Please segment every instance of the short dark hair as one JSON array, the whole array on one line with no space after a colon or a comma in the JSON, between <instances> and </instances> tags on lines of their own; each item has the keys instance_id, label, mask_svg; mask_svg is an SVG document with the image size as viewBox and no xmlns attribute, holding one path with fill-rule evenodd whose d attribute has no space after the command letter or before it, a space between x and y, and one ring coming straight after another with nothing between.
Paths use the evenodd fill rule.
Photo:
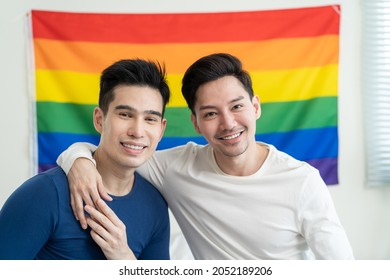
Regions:
<instances>
[{"instance_id":1,"label":"short dark hair","mask_svg":"<svg viewBox=\"0 0 390 280\"><path fill-rule=\"evenodd\" d=\"M170 90L167 83L165 67L159 63L140 59L125 59L115 62L104 70L101 75L100 82L99 105L105 115L107 113L109 105L114 99L114 91L117 86L124 85L147 86L158 90L161 94L163 101L162 115L164 115L166 105L169 101L170 95Z\"/></svg>"},{"instance_id":2,"label":"short dark hair","mask_svg":"<svg viewBox=\"0 0 390 280\"><path fill-rule=\"evenodd\" d=\"M196 92L200 86L208 82L216 80L225 76L232 76L237 78L242 84L244 88L248 93L250 98L253 99L254 93L252 86L252 81L249 73L243 70L241 61L235 56L225 53L216 53L201 58L192 64L185 73L182 82L182 93L186 101L189 108L194 115L195 113L194 107L196 102Z\"/></svg>"}]
</instances>

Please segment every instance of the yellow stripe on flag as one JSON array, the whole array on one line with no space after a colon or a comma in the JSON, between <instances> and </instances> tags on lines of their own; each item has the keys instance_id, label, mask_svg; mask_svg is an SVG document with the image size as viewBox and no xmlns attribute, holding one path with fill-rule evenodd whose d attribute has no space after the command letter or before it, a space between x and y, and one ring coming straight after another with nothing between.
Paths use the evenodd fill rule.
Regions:
<instances>
[{"instance_id":1,"label":"yellow stripe on flag","mask_svg":"<svg viewBox=\"0 0 390 280\"><path fill-rule=\"evenodd\" d=\"M255 94L259 96L262 102L280 102L306 100L317 97L338 96L338 65L328 65L328 66L313 68L307 68L291 70L279 71L255 72L251 73Z\"/></svg>"},{"instance_id":2,"label":"yellow stripe on flag","mask_svg":"<svg viewBox=\"0 0 390 280\"><path fill-rule=\"evenodd\" d=\"M337 96L337 89L338 69L338 65L329 65L324 67L296 69L292 70L251 72L255 93L260 96L262 102L279 102L304 100L316 97L333 96ZM78 73L66 71L59 71L37 70L36 73L37 101L67 102L71 103L88 104L97 104L99 88L99 80L100 74L94 74ZM168 107L187 107L185 101L181 94L181 86L182 74L176 75L168 74L168 82L172 92L172 97Z\"/></svg>"},{"instance_id":3,"label":"yellow stripe on flag","mask_svg":"<svg viewBox=\"0 0 390 280\"><path fill-rule=\"evenodd\" d=\"M100 75L96 74L77 73L66 71L58 71L36 70L36 97L37 101L46 101L70 103L91 104L98 104L99 82Z\"/></svg>"},{"instance_id":4,"label":"yellow stripe on flag","mask_svg":"<svg viewBox=\"0 0 390 280\"><path fill-rule=\"evenodd\" d=\"M36 73L36 97L37 101L45 101L66 103L87 104L98 104L99 82L100 74L76 73L77 72L63 71L37 70ZM172 92L171 99L169 106L174 107L187 107L186 103L181 93L181 83L182 75L168 75L167 79Z\"/></svg>"}]
</instances>

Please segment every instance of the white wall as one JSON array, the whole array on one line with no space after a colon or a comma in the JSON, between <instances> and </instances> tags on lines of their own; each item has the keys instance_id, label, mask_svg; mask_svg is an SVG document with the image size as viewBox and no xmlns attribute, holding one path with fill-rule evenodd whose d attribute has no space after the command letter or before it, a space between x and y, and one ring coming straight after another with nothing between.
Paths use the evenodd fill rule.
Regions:
<instances>
[{"instance_id":1,"label":"white wall","mask_svg":"<svg viewBox=\"0 0 390 280\"><path fill-rule=\"evenodd\" d=\"M0 127L1 131L0 142L0 208L11 192L31 175L30 156L29 127L31 118L27 79L27 63L25 23L25 14L32 9L67 11L106 12L164 12L257 10L266 9L341 4L342 11L341 22L341 35L339 101L339 170L340 184L330 188L341 220L345 227L357 259L390 259L390 186L386 188L366 188L364 181L364 153L362 104L361 75L361 5L359 0L340 0L336 1L316 0L275 0L271 1L235 0L164 0L145 0L141 1L123 0L69 0L65 1L43 0L15 0L0 2L0 76L2 100L0 104Z\"/></svg>"}]
</instances>

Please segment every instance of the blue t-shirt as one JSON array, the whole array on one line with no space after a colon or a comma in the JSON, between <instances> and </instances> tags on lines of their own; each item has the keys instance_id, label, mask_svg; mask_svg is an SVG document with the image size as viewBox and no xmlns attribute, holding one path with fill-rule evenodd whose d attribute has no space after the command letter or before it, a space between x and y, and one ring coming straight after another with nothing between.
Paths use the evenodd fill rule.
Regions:
<instances>
[{"instance_id":1,"label":"blue t-shirt","mask_svg":"<svg viewBox=\"0 0 390 280\"><path fill-rule=\"evenodd\" d=\"M83 260L96 259L105 259L103 252L93 240L88 230L83 230L74 216L70 204L70 196L67 178L61 167L56 167L32 177L19 187L8 199L0 211L0 259L79 259ZM134 187L128 195L120 197L113 196L113 201L107 203L126 226L128 244L138 259L169 259L169 240L170 234L168 208L165 201L157 190L153 186L137 173L135 173Z\"/></svg>"}]
</instances>

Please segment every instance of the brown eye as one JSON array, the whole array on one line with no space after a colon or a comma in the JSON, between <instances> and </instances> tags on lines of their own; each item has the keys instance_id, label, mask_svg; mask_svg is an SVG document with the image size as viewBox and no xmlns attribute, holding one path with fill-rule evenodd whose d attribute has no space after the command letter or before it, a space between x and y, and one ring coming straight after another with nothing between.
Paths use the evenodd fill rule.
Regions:
<instances>
[{"instance_id":1,"label":"brown eye","mask_svg":"<svg viewBox=\"0 0 390 280\"><path fill-rule=\"evenodd\" d=\"M245 106L241 105L243 104L236 104L238 105L234 105L232 109L235 110L239 109Z\"/></svg>"},{"instance_id":2,"label":"brown eye","mask_svg":"<svg viewBox=\"0 0 390 280\"><path fill-rule=\"evenodd\" d=\"M119 116L126 118L130 118L131 117L130 113L124 112L119 112Z\"/></svg>"},{"instance_id":3,"label":"brown eye","mask_svg":"<svg viewBox=\"0 0 390 280\"><path fill-rule=\"evenodd\" d=\"M214 112L209 112L205 114L204 117L207 118L215 116L217 114Z\"/></svg>"},{"instance_id":4,"label":"brown eye","mask_svg":"<svg viewBox=\"0 0 390 280\"><path fill-rule=\"evenodd\" d=\"M145 119L147 122L157 122L158 120L158 119L151 117L149 117Z\"/></svg>"}]
</instances>

